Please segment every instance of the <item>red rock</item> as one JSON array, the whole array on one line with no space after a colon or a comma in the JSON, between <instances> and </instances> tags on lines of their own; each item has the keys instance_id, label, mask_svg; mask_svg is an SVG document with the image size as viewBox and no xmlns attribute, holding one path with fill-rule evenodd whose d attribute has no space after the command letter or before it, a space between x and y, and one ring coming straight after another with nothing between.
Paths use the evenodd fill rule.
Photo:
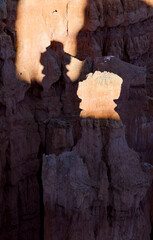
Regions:
<instances>
[{"instance_id":1,"label":"red rock","mask_svg":"<svg viewBox=\"0 0 153 240\"><path fill-rule=\"evenodd\" d=\"M152 39L153 33L152 24L153 10L151 1L87 0L71 1L37 0L31 1L1 0L0 5L0 239L23 240L38 240L43 238L43 196L42 189L44 193L44 204L45 220L44 231L45 239L113 239L149 240L153 223L152 190L151 182L152 178L153 148L152 138L153 126L152 115L153 111L152 70L153 50ZM83 85L86 80L86 75L95 71L110 72L119 76L123 81L120 98L113 103L114 96L111 100L112 106L119 115L123 123L108 119L80 119L80 100L77 94L78 85ZM44 157L43 173L43 189L41 182L41 165L43 152L50 157ZM68 169L70 175L64 175ZM57 166L58 172L54 173Z\"/></svg>"}]
</instances>

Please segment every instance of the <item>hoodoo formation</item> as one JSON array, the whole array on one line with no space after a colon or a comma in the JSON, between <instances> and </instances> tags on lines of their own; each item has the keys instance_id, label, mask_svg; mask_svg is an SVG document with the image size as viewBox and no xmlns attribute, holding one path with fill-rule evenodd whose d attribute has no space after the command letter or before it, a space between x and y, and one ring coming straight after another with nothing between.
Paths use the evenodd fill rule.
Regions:
<instances>
[{"instance_id":1,"label":"hoodoo formation","mask_svg":"<svg viewBox=\"0 0 153 240\"><path fill-rule=\"evenodd\" d=\"M153 0L4 0L0 0L0 240L153 240L153 235Z\"/></svg>"}]
</instances>

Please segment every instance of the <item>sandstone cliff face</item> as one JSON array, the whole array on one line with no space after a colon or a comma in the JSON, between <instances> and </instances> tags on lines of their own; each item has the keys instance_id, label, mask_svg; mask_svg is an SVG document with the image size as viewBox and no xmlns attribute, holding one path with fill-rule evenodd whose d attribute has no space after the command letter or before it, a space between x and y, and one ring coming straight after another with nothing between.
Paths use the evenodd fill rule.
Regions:
<instances>
[{"instance_id":1,"label":"sandstone cliff face","mask_svg":"<svg viewBox=\"0 0 153 240\"><path fill-rule=\"evenodd\" d=\"M0 5L0 147L0 239L32 240L45 239L122 239L149 240L153 223L153 191L151 187L153 156L153 93L152 89L153 31L152 24L153 10L151 1L106 0L60 1L35 0L33 1L1 0ZM106 119L80 118L80 100L77 94L78 88L78 82L86 81L86 75L90 73L94 75L96 71L103 72L111 72L123 80L120 97L116 102L120 121ZM42 199L44 203L44 223L43 220L43 208ZM43 183L43 193L42 191L41 174ZM41 165L43 161L43 169L41 173ZM44 153L48 156L41 158ZM111 55L116 57L102 57ZM93 91L97 91L93 84Z\"/></svg>"}]
</instances>

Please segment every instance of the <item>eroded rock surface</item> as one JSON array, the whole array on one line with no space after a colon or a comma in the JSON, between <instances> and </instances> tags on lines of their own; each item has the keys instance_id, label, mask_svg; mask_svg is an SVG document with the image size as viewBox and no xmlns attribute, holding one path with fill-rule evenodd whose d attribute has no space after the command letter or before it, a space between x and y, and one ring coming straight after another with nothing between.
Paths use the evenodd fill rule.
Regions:
<instances>
[{"instance_id":1,"label":"eroded rock surface","mask_svg":"<svg viewBox=\"0 0 153 240\"><path fill-rule=\"evenodd\" d=\"M44 218L44 236L46 240L51 239L93 239L134 239L138 239L142 240L146 239L150 239L151 224L149 222L149 212L147 200L147 192L151 183L148 172L143 171L138 154L129 148L125 140L123 124L119 121L113 120L101 120L81 119L82 131L82 137L72 151L65 152L57 156L54 154L47 156L44 155L42 176L43 180L45 217Z\"/></svg>"},{"instance_id":2,"label":"eroded rock surface","mask_svg":"<svg viewBox=\"0 0 153 240\"><path fill-rule=\"evenodd\" d=\"M0 0L0 7L0 170L0 240L31 240L48 239L94 239L102 238L118 240L122 239L149 240L153 221L153 192L151 184L153 157L153 93L152 89L153 83L152 65L153 59L153 29L152 25L153 17L152 1L128 0L88 0L72 1L36 0L32 1ZM123 80L120 97L115 110L120 116L122 123L111 120L80 119L80 100L77 94L78 88L78 83L84 81L89 73L94 74L96 70L102 73L106 71L117 75ZM42 157L44 153L51 156L44 157L43 178L44 196L42 192L41 171ZM45 226L43 220L43 195L44 199ZM56 173L57 167L61 172ZM81 228L85 226L86 232Z\"/></svg>"}]
</instances>

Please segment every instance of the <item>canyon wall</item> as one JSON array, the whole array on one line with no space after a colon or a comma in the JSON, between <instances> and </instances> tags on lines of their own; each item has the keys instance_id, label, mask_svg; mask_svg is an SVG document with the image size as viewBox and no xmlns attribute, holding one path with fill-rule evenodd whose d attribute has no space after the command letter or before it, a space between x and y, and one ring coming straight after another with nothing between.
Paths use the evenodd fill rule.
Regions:
<instances>
[{"instance_id":1,"label":"canyon wall","mask_svg":"<svg viewBox=\"0 0 153 240\"><path fill-rule=\"evenodd\" d=\"M70 0L35 0L31 1L1 0L0 5L0 148L0 239L4 240L75 239L105 239L148 240L152 238L151 231L153 224L153 190L152 185L153 165L153 75L152 71L153 49L153 14L152 1L107 0ZM110 73L122 80L115 95L112 87L113 77L111 81L107 82ZM110 104L113 114L109 114L98 105L99 100L105 106ZM99 83L102 89L107 89L101 94L107 96L103 101L100 97L100 91L94 81ZM103 71L108 73L104 82L102 75ZM90 109L83 109L91 101ZM99 97L94 107L93 99ZM81 114L82 109L86 111L85 115ZM93 81L92 88L89 78ZM114 110L117 117L113 118ZM120 98L113 103L114 98ZM100 114L95 114L95 108Z\"/></svg>"}]
</instances>

